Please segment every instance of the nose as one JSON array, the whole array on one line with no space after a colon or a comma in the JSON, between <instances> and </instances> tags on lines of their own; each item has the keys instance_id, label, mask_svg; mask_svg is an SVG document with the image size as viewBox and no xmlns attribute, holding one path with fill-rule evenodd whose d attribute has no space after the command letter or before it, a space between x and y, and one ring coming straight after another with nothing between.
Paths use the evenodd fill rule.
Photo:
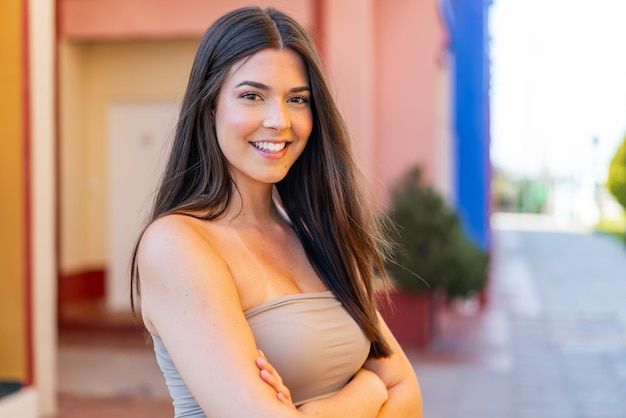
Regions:
<instances>
[{"instance_id":1,"label":"nose","mask_svg":"<svg viewBox=\"0 0 626 418\"><path fill-rule=\"evenodd\" d=\"M263 124L264 128L273 129L279 131L290 128L291 126L291 122L289 112L284 103L268 103L264 121Z\"/></svg>"}]
</instances>

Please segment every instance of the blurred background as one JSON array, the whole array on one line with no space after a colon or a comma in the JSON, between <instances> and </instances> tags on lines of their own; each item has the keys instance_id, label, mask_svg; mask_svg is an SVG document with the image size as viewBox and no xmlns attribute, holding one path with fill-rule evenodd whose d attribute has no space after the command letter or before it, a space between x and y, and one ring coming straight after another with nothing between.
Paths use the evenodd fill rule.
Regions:
<instances>
[{"instance_id":1,"label":"blurred background","mask_svg":"<svg viewBox=\"0 0 626 418\"><path fill-rule=\"evenodd\" d=\"M501 208L550 213L563 223L578 222L584 225L596 225L599 221L620 219L622 210L606 189L610 162L623 140L626 129L626 82L622 76L626 67L626 58L618 52L626 36L621 20L626 10L626 5L619 1L604 0L596 2L574 1L518 2L502 0L494 2L490 12L492 73L491 154L494 171L494 198Z\"/></svg>"},{"instance_id":2,"label":"blurred background","mask_svg":"<svg viewBox=\"0 0 626 418\"><path fill-rule=\"evenodd\" d=\"M624 251L626 170L626 57L622 52L626 6L622 0L211 0L2 0L0 7L0 155L2 204L0 226L0 417L171 417L174 412L142 326L129 309L128 256L146 215L176 121L178 107L200 37L214 19L235 7L251 4L276 6L292 15L311 31L323 58L334 93L352 134L355 153L370 185L372 201L402 227L403 262L425 280L390 270L398 285L392 296L396 309L380 308L409 356L423 387L425 417L626 417L626 308L622 307L626 258Z\"/></svg>"}]
</instances>

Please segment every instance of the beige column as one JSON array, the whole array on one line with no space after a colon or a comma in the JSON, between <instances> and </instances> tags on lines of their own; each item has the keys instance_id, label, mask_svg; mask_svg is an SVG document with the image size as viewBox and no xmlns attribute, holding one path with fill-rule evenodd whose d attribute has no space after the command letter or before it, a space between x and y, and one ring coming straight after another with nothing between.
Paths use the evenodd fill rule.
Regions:
<instances>
[{"instance_id":1,"label":"beige column","mask_svg":"<svg viewBox=\"0 0 626 418\"><path fill-rule=\"evenodd\" d=\"M56 205L55 186L56 161L55 152L55 78L54 74L55 62L54 55L56 38L55 33L55 9L53 0L30 0L29 7L30 62L31 146L31 196L32 208L31 215L32 237L32 297L34 380L38 395L40 416L52 415L56 409L57 322L56 302L57 282L55 212Z\"/></svg>"}]
</instances>

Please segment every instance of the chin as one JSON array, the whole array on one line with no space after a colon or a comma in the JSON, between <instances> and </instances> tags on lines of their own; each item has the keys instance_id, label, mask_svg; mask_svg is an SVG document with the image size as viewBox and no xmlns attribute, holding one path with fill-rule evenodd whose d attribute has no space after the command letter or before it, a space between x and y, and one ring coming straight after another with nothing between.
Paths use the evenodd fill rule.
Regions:
<instances>
[{"instance_id":1,"label":"chin","mask_svg":"<svg viewBox=\"0 0 626 418\"><path fill-rule=\"evenodd\" d=\"M279 173L268 173L264 175L259 175L255 177L257 181L268 184L275 184L281 181L286 177L287 173L288 172L283 172Z\"/></svg>"},{"instance_id":2,"label":"chin","mask_svg":"<svg viewBox=\"0 0 626 418\"><path fill-rule=\"evenodd\" d=\"M268 179L267 183L274 184L281 182L284 178L285 178L286 174L281 176L272 177L269 179Z\"/></svg>"}]
</instances>

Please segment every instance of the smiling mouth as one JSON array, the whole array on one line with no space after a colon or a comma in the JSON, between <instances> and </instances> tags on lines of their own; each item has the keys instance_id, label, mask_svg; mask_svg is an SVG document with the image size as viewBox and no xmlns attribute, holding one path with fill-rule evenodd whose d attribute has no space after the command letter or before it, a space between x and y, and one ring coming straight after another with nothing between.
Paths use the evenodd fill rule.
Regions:
<instances>
[{"instance_id":1,"label":"smiling mouth","mask_svg":"<svg viewBox=\"0 0 626 418\"><path fill-rule=\"evenodd\" d=\"M265 152L272 153L276 153L281 151L287 146L286 142L275 143L273 142L262 141L260 142L251 142L251 145L260 150Z\"/></svg>"}]
</instances>

